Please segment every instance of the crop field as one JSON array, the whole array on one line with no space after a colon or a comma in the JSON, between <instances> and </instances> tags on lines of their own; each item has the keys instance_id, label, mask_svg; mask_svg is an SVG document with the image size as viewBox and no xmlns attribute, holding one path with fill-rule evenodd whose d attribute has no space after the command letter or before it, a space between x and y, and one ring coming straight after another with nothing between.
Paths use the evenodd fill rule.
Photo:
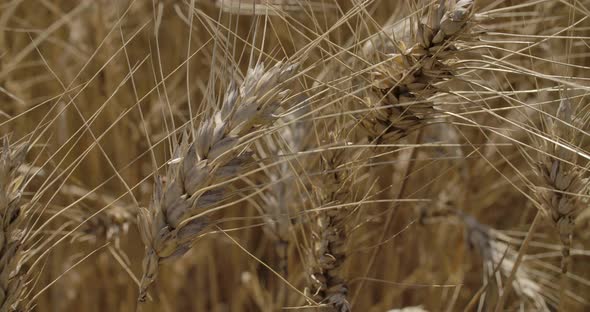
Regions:
<instances>
[{"instance_id":1,"label":"crop field","mask_svg":"<svg viewBox=\"0 0 590 312\"><path fill-rule=\"evenodd\" d=\"M590 311L590 0L0 0L0 312L51 311L165 311L321 311L325 312Z\"/></svg>"}]
</instances>

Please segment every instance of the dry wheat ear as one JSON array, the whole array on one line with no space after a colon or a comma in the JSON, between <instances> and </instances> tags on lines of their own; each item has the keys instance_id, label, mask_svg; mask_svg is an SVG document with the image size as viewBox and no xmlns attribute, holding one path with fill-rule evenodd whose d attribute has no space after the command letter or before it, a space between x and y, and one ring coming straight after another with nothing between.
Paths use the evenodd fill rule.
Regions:
<instances>
[{"instance_id":1,"label":"dry wheat ear","mask_svg":"<svg viewBox=\"0 0 590 312\"><path fill-rule=\"evenodd\" d=\"M276 113L287 101L290 91L285 84L293 81L297 66L292 64L279 63L266 71L261 63L249 70L244 80L238 88L233 82L226 91L221 107L215 110L209 119L202 121L192 135L185 134L181 143L176 146L172 158L168 163L165 183L157 176L154 186L153 196L148 209L141 208L138 217L138 224L146 252L143 262L143 273L138 301L142 302L146 299L148 287L156 280L159 264L180 257L188 251L197 238L213 221L207 216L194 217L209 207L219 204L224 198L224 184L243 173L256 162L251 153L246 151L244 145L263 133L278 117Z\"/></svg>"},{"instance_id":2,"label":"dry wheat ear","mask_svg":"<svg viewBox=\"0 0 590 312\"><path fill-rule=\"evenodd\" d=\"M28 148L26 144L15 148L11 146L5 137L0 156L0 312L18 311L24 295L26 276L21 269L21 261L24 252L22 248L26 232L21 228L26 216L26 205L22 203L21 199L24 176L19 169L24 162Z\"/></svg>"}]
</instances>

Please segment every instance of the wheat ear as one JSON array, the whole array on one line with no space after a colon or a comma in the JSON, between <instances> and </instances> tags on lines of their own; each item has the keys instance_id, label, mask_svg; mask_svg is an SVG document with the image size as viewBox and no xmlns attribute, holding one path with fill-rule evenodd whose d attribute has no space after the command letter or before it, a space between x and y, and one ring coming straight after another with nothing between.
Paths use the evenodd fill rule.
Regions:
<instances>
[{"instance_id":1,"label":"wheat ear","mask_svg":"<svg viewBox=\"0 0 590 312\"><path fill-rule=\"evenodd\" d=\"M483 260L484 276L484 282L492 284L503 276L509 276L515 264L518 254L517 250L505 242L508 238L497 230L479 222L474 216L454 207L454 199L462 187L456 180L451 182L448 186L440 192L434 202L433 209L422 210L422 220L437 217L455 217L463 224L465 231L465 239L469 246L477 251ZM550 311L544 295L544 288L532 278L533 271L527 263L521 263L512 282L513 287L524 304L531 302L534 307L535 311ZM482 297L480 303L484 302Z\"/></svg>"},{"instance_id":2,"label":"wheat ear","mask_svg":"<svg viewBox=\"0 0 590 312\"><path fill-rule=\"evenodd\" d=\"M206 208L218 204L224 198L221 188L206 189L211 186L220 184L239 174L255 162L250 153L243 153L239 146L257 135L256 131L269 126L277 119L275 112L284 103L289 91L283 83L293 77L297 66L279 63L267 71L259 64L249 71L238 89L235 84L230 85L226 93L220 109L216 110L211 118L202 122L196 130L192 141L185 135L180 145L176 147L173 158L169 163L165 186L158 176L155 181L153 196L148 209L140 209L138 216L138 225L146 251L143 263L143 273L138 301L145 301L148 288L156 279L160 263L180 256L187 252L197 237L210 223L207 217L194 218L187 222L187 218Z\"/></svg>"},{"instance_id":3,"label":"wheat ear","mask_svg":"<svg viewBox=\"0 0 590 312\"><path fill-rule=\"evenodd\" d=\"M561 268L563 274L567 273L575 220L580 211L579 196L584 189L584 183L580 172L575 165L577 154L573 151L563 147L569 144L563 141L573 138L572 126L574 119L574 110L569 98L562 98L557 111L556 119L553 123L551 130L551 138L553 142L544 140L541 148L544 152L536 168L543 185L537 188L537 193L542 203L543 208L557 228L562 246L562 259Z\"/></svg>"},{"instance_id":4,"label":"wheat ear","mask_svg":"<svg viewBox=\"0 0 590 312\"><path fill-rule=\"evenodd\" d=\"M484 267L485 281L493 283L499 276L494 277L494 273L497 269L504 277L510 275L516 262L518 251L514 248L502 240L503 235L498 231L478 222L474 217L464 213L458 214L466 227L466 235L469 242L470 246L475 247L483 259ZM532 278L531 268L525 263L521 263L512 282L513 287L523 303L530 302L534 305L535 311L550 311L544 295L544 288Z\"/></svg>"},{"instance_id":5,"label":"wheat ear","mask_svg":"<svg viewBox=\"0 0 590 312\"><path fill-rule=\"evenodd\" d=\"M278 259L279 271L282 275L287 275L287 251L289 243L289 233L291 229L290 207L297 202L296 193L291 191L290 186L295 183L294 178L296 177L293 172L292 160L284 159L286 160L269 170L266 177L272 185L266 193L262 194L263 203L262 207L267 216L265 219L267 225L265 229L275 242ZM264 147L259 149L261 154L268 155L272 160L276 156L287 157L288 154L300 152L304 149L306 136L308 135L306 127L310 125L308 123L294 122L305 110L300 111L289 115L284 118L289 125L283 126L277 133L285 144L279 144L273 136L267 136L264 141ZM281 145L285 146L283 149Z\"/></svg>"},{"instance_id":6,"label":"wheat ear","mask_svg":"<svg viewBox=\"0 0 590 312\"><path fill-rule=\"evenodd\" d=\"M22 257L22 249L24 234L22 230L18 228L22 223L25 216L24 206L21 202L21 196L24 177L19 171L19 167L23 164L28 147L25 144L17 148L11 148L7 139L5 137L0 157L0 312L16 311L22 299L25 283L25 274L21 271L19 262Z\"/></svg>"},{"instance_id":7,"label":"wheat ear","mask_svg":"<svg viewBox=\"0 0 590 312\"><path fill-rule=\"evenodd\" d=\"M120 201L106 194L97 193L76 185L65 185L59 190L66 196L79 198L83 196L88 203L78 205L77 209L70 209L65 213L66 217L72 220L77 224L84 222L84 225L73 234L74 238L83 241L94 241L99 240L113 241L118 248L120 244L120 238L127 234L130 226L136 223L137 215L137 210L135 205ZM92 217L93 213L86 208L87 205L93 207L97 205L100 207L109 207L103 212Z\"/></svg>"},{"instance_id":8,"label":"wheat ear","mask_svg":"<svg viewBox=\"0 0 590 312\"><path fill-rule=\"evenodd\" d=\"M347 252L346 251L347 235L346 220L350 213L350 206L343 206L336 209L321 209L316 216L316 230L314 234L314 244L312 252L311 280L310 291L316 301L328 304L333 311L344 312L351 311L351 306L347 300L348 286L342 271ZM328 148L320 157L321 181L316 188L320 203L320 207L349 203L351 199L350 185L352 181L351 176L351 169L347 167L348 150L340 148ZM327 134L333 141L338 142L337 134L331 132Z\"/></svg>"},{"instance_id":9,"label":"wheat ear","mask_svg":"<svg viewBox=\"0 0 590 312\"><path fill-rule=\"evenodd\" d=\"M274 245L273 252L273 262L277 268L277 273L288 280L289 275L289 249L292 242L291 238L293 225L292 219L296 210L302 206L299 194L293 190L299 182L297 178L301 175L301 162L293 159L297 153L302 151L306 144L304 140L308 134L306 126L310 123L297 121L307 109L303 108L282 118L286 124L276 125L281 128L273 135L266 136L262 139L256 142L257 155L262 159L266 159L270 162L276 162L278 156L279 164L268 166L262 165L266 175L261 175L259 183L267 183L271 186L260 195L261 199L259 205L265 221L264 232ZM274 307L283 308L289 300L287 284L281 282L272 293Z\"/></svg>"},{"instance_id":10,"label":"wheat ear","mask_svg":"<svg viewBox=\"0 0 590 312\"><path fill-rule=\"evenodd\" d=\"M372 138L381 141L394 141L405 136L410 132L425 124L436 111L433 103L429 98L440 92L437 85L456 77L456 59L463 53L462 49L458 44L460 38L469 38L473 36L471 19L472 15L473 1L467 0L453 1L449 6L443 0L432 9L425 22L418 22L413 42L396 42L395 53L387 54L387 59L383 62L378 63L371 72L372 89L368 94L366 101L367 105L371 109L369 114L361 118L361 123Z\"/></svg>"}]
</instances>

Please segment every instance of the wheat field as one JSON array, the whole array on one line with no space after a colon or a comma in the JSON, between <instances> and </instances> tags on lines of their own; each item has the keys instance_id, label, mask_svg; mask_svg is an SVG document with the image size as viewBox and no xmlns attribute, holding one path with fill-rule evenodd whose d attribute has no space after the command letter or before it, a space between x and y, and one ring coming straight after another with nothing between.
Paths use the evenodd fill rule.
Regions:
<instances>
[{"instance_id":1,"label":"wheat field","mask_svg":"<svg viewBox=\"0 0 590 312\"><path fill-rule=\"evenodd\" d=\"M502 311L590 311L590 163L590 0L0 0L0 293L0 311L328 311L339 312Z\"/></svg>"}]
</instances>

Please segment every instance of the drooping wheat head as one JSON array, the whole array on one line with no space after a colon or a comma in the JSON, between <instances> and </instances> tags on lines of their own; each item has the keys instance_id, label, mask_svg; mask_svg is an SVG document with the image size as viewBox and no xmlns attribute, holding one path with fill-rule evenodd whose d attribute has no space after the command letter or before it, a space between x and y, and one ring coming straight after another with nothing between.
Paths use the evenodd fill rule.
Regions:
<instances>
[{"instance_id":1,"label":"drooping wheat head","mask_svg":"<svg viewBox=\"0 0 590 312\"><path fill-rule=\"evenodd\" d=\"M279 63L266 71L261 63L249 70L239 89L234 83L228 88L220 109L216 110L211 118L202 122L194 132L194 136L190 142L188 133L176 148L168 167L165 185L158 176L155 181L153 196L148 209L140 209L138 216L138 223L142 239L146 249L143 265L143 275L140 287L139 301L145 301L148 288L156 279L159 263L179 257L188 251L195 240L210 223L208 216L187 219L222 201L224 195L221 183L237 176L254 163L251 153L245 152L240 145L258 135L257 131L266 128L277 119L276 110L283 105L290 91L283 84L294 76L297 65Z\"/></svg>"}]
</instances>

